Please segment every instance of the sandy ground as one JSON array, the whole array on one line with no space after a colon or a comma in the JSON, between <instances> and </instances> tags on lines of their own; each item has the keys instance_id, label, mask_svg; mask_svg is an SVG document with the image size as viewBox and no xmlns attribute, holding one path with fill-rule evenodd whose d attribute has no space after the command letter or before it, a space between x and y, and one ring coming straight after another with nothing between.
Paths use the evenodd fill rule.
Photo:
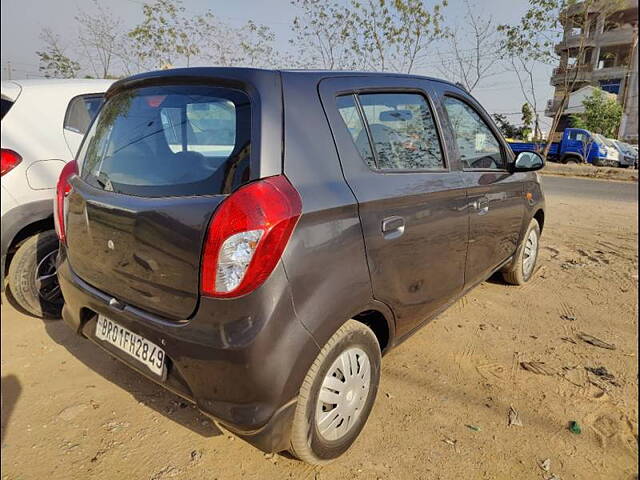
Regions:
<instances>
[{"instance_id":1,"label":"sandy ground","mask_svg":"<svg viewBox=\"0 0 640 480\"><path fill-rule=\"evenodd\" d=\"M202 414L72 334L61 321L43 321L17 313L5 299L2 308L2 479L190 479L411 479L548 479L554 474L561 479L633 479L638 473L637 233L636 203L598 202L548 195L548 220L544 231L539 268L534 280L524 287L508 287L495 278L485 282L383 360L382 379L377 402L360 438L346 455L325 468L314 468L280 455L266 455L214 427ZM579 338L580 331L616 346L613 350L590 345ZM541 374L522 369L520 362L544 362ZM614 377L606 379L584 369L603 367ZM522 426L508 425L510 406L517 412ZM571 433L566 426L574 419L581 427L581 434ZM550 458L548 473L539 465Z\"/></svg>"}]
</instances>

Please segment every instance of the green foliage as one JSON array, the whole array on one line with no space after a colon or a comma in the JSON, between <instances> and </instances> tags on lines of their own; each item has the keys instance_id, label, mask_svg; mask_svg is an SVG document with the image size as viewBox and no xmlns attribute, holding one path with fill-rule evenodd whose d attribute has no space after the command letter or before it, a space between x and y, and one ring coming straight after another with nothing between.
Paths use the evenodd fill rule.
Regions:
<instances>
[{"instance_id":1,"label":"green foliage","mask_svg":"<svg viewBox=\"0 0 640 480\"><path fill-rule=\"evenodd\" d=\"M526 139L532 131L532 127L535 117L535 113L532 107L528 103L524 103L521 110L522 114L521 118L523 125L521 134Z\"/></svg>"},{"instance_id":2,"label":"green foliage","mask_svg":"<svg viewBox=\"0 0 640 480\"><path fill-rule=\"evenodd\" d=\"M588 130L594 133L598 133L610 138L616 138L620 124L623 112L623 108L614 97L606 95L602 89L596 89L592 95L584 99L582 103L585 109L583 113L571 115L570 120L573 127Z\"/></svg>"},{"instance_id":3,"label":"green foliage","mask_svg":"<svg viewBox=\"0 0 640 480\"><path fill-rule=\"evenodd\" d=\"M493 114L492 116L496 125L504 136L508 138L519 139L524 139L525 137L523 130L523 127L519 127L511 123L505 115L499 114Z\"/></svg>"},{"instance_id":4,"label":"green foliage","mask_svg":"<svg viewBox=\"0 0 640 480\"><path fill-rule=\"evenodd\" d=\"M39 70L44 73L45 78L76 78L81 68L78 62L68 57L60 44L59 36L55 35L48 29L44 29L39 37L45 44L45 48L41 51L36 51L40 61Z\"/></svg>"},{"instance_id":5,"label":"green foliage","mask_svg":"<svg viewBox=\"0 0 640 480\"><path fill-rule=\"evenodd\" d=\"M557 59L554 48L562 36L563 30L562 22L563 18L562 12L568 7L577 3L577 0L529 0L529 8L518 23L513 25L499 25L497 30L504 34L503 48L505 53L518 57L525 56L532 60L548 63L555 63ZM586 0L590 3L594 0Z\"/></svg>"},{"instance_id":6,"label":"green foliage","mask_svg":"<svg viewBox=\"0 0 640 480\"><path fill-rule=\"evenodd\" d=\"M198 45L193 40L192 29L195 23L184 15L185 9L182 5L181 0L154 0L153 3L144 3L143 8L143 21L129 32L128 36L132 41L132 48L142 64L147 64L152 68L167 68L172 66L177 57L185 57L189 66L189 59L201 52Z\"/></svg>"},{"instance_id":7,"label":"green foliage","mask_svg":"<svg viewBox=\"0 0 640 480\"><path fill-rule=\"evenodd\" d=\"M363 61L366 68L381 71L395 71L409 73L425 58L427 49L431 43L444 37L446 32L442 25L444 18L442 11L447 5L447 0L435 4L430 12L421 0L351 0L348 13L353 17L354 32L350 35L352 48Z\"/></svg>"}]
</instances>

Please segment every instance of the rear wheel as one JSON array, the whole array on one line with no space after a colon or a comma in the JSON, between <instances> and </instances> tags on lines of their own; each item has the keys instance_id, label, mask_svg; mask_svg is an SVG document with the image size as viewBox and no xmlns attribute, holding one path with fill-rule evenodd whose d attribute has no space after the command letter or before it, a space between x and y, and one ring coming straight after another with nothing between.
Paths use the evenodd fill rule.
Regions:
<instances>
[{"instance_id":1,"label":"rear wheel","mask_svg":"<svg viewBox=\"0 0 640 480\"><path fill-rule=\"evenodd\" d=\"M21 307L32 315L40 317L59 318L63 304L63 300L57 278L56 261L59 246L59 242L54 230L50 230L32 236L22 243L14 255L10 265L8 279L11 292L16 301Z\"/></svg>"},{"instance_id":2,"label":"rear wheel","mask_svg":"<svg viewBox=\"0 0 640 480\"><path fill-rule=\"evenodd\" d=\"M515 285L521 285L529 281L535 269L538 256L539 247L540 229L539 225L536 219L532 219L524 236L523 243L520 248L516 258L511 266L507 269L502 271L503 278L507 283Z\"/></svg>"},{"instance_id":3,"label":"rear wheel","mask_svg":"<svg viewBox=\"0 0 640 480\"><path fill-rule=\"evenodd\" d=\"M373 332L365 325L354 320L349 320L334 334L320 352L309 370L300 390L292 428L290 447L291 453L301 460L311 464L326 464L346 452L356 439L365 424L375 400L379 381L381 352L378 342Z\"/></svg>"},{"instance_id":4,"label":"rear wheel","mask_svg":"<svg viewBox=\"0 0 640 480\"><path fill-rule=\"evenodd\" d=\"M570 165L577 165L580 163L578 159L574 158L569 158L565 160L565 164Z\"/></svg>"}]
</instances>

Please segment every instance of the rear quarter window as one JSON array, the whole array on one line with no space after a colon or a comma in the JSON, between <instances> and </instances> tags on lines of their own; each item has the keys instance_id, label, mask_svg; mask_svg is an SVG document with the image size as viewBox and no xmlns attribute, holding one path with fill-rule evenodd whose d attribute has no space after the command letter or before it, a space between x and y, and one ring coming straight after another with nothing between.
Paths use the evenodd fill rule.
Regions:
<instances>
[{"instance_id":1,"label":"rear quarter window","mask_svg":"<svg viewBox=\"0 0 640 480\"><path fill-rule=\"evenodd\" d=\"M82 162L81 177L97 188L124 194L151 197L199 195L228 193L250 179L250 138L251 104L245 92L226 88L183 85L177 86L147 87L122 91L107 100L86 138L78 158Z\"/></svg>"},{"instance_id":2,"label":"rear quarter window","mask_svg":"<svg viewBox=\"0 0 640 480\"><path fill-rule=\"evenodd\" d=\"M71 131L82 134L86 133L93 119L94 119L103 103L104 99L103 95L82 95L73 98L70 102L65 115L64 128Z\"/></svg>"},{"instance_id":3,"label":"rear quarter window","mask_svg":"<svg viewBox=\"0 0 640 480\"><path fill-rule=\"evenodd\" d=\"M13 105L14 102L4 98L1 98L0 105L1 109L0 110L0 119L3 119L4 117L9 111Z\"/></svg>"}]
</instances>

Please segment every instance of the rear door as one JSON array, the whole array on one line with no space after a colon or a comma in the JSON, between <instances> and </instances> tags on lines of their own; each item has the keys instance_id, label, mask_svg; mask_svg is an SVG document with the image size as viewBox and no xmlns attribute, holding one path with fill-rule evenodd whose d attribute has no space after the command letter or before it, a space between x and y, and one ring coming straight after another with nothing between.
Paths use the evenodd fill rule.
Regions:
<instances>
[{"instance_id":1,"label":"rear door","mask_svg":"<svg viewBox=\"0 0 640 480\"><path fill-rule=\"evenodd\" d=\"M462 176L467 189L469 208L469 244L466 265L465 282L469 287L484 279L515 252L519 239L524 213L524 193L523 189L525 173L511 173L508 169L508 164L512 159L512 153L483 109L469 96L442 83L439 87L439 96L448 121L448 127L451 131L451 137L462 167Z\"/></svg>"},{"instance_id":2,"label":"rear door","mask_svg":"<svg viewBox=\"0 0 640 480\"><path fill-rule=\"evenodd\" d=\"M67 218L68 257L72 270L88 283L124 302L170 318L186 318L195 310L199 295L199 271L202 246L212 213L229 192L250 178L251 103L246 93L236 89L197 85L164 85L125 89L111 96L100 112L79 152L80 176L73 179Z\"/></svg>"},{"instance_id":3,"label":"rear door","mask_svg":"<svg viewBox=\"0 0 640 480\"><path fill-rule=\"evenodd\" d=\"M450 162L441 137L437 116L430 98L430 86L426 80L388 77L352 77L325 79L320 84L321 97L334 135L346 180L357 198L374 297L390 305L396 315L398 335L408 333L459 293L463 287L468 225L465 188L459 171Z\"/></svg>"}]
</instances>

